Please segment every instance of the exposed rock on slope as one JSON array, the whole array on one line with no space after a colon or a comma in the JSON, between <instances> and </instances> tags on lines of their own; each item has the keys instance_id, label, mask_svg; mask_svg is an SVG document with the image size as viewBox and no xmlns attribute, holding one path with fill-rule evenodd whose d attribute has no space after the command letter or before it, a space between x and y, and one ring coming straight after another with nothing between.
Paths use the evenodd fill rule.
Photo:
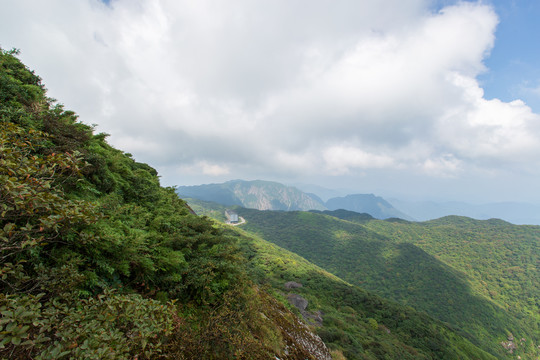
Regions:
<instances>
[{"instance_id":1,"label":"exposed rock on slope","mask_svg":"<svg viewBox=\"0 0 540 360\"><path fill-rule=\"evenodd\" d=\"M293 187L286 186L280 183L258 180L252 181L235 180L220 184L213 184L194 186L182 186L177 189L178 194L184 198L188 197L202 200L215 202L227 206L235 205L262 210L283 210L287 211L296 210L325 210L324 205L316 197L305 193Z\"/></svg>"}]
</instances>

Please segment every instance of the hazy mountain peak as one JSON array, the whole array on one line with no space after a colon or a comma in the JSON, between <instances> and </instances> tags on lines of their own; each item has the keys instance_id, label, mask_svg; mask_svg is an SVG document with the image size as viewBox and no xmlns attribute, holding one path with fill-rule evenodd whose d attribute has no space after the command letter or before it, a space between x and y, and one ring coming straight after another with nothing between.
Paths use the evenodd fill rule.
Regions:
<instances>
[{"instance_id":1,"label":"hazy mountain peak","mask_svg":"<svg viewBox=\"0 0 540 360\"><path fill-rule=\"evenodd\" d=\"M178 187L177 192L182 197L189 197L219 203L228 206L235 205L262 210L324 210L325 208L321 201L316 197L305 193L292 186L287 186L280 183L270 181L260 180L247 181L243 180L233 180L220 184L214 184L194 186L186 186Z\"/></svg>"},{"instance_id":2,"label":"hazy mountain peak","mask_svg":"<svg viewBox=\"0 0 540 360\"><path fill-rule=\"evenodd\" d=\"M393 206L381 197L370 194L352 194L342 197L336 197L328 200L325 205L330 210L334 210L343 209L360 213L367 213L376 218L380 219L395 218L399 218L407 220L413 220L411 217L394 208Z\"/></svg>"}]
</instances>

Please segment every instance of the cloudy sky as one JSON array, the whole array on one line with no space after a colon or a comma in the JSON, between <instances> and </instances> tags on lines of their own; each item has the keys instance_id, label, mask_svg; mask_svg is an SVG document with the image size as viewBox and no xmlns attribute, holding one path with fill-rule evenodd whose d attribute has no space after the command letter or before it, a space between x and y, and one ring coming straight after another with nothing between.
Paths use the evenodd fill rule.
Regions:
<instances>
[{"instance_id":1,"label":"cloudy sky","mask_svg":"<svg viewBox=\"0 0 540 360\"><path fill-rule=\"evenodd\" d=\"M110 143L158 169L164 185L189 185L237 179L261 179L351 189L358 192L415 199L540 202L540 53L538 44L540 7L537 0L454 1L450 0L232 0L228 1L138 0L16 0L0 0L0 47L21 49L20 58L43 78L51 96L79 114L81 120L110 135Z\"/></svg>"}]
</instances>

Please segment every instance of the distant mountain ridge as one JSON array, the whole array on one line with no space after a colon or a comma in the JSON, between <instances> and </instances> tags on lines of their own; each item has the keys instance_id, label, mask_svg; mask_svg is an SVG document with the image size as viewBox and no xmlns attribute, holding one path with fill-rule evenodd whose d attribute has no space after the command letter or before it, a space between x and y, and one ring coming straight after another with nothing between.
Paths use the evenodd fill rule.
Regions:
<instances>
[{"instance_id":1,"label":"distant mountain ridge","mask_svg":"<svg viewBox=\"0 0 540 360\"><path fill-rule=\"evenodd\" d=\"M342 209L360 213L366 213L378 219L399 218L406 220L414 220L414 219L393 207L392 205L381 197L376 196L373 194L355 194L351 195L348 195L344 197L337 197L329 199L325 205L330 211Z\"/></svg>"},{"instance_id":2,"label":"distant mountain ridge","mask_svg":"<svg viewBox=\"0 0 540 360\"><path fill-rule=\"evenodd\" d=\"M253 181L233 180L219 184L212 184L193 186L182 186L177 188L177 193L182 197L188 197L206 201L215 202L227 206L237 205L260 210L282 210L286 211L301 210L324 210L326 209L319 198L303 192L294 187L287 186L276 182L257 180Z\"/></svg>"},{"instance_id":3,"label":"distant mountain ridge","mask_svg":"<svg viewBox=\"0 0 540 360\"><path fill-rule=\"evenodd\" d=\"M233 180L219 184L209 184L193 186L182 186L177 188L177 193L184 198L192 198L216 203L227 206L240 206L260 210L304 211L313 210L336 210L340 209L368 214L377 219L398 218L409 220L414 220L410 216L396 209L388 202L382 198L371 194L356 194L332 198L325 202L321 198L314 194L304 192L292 186L288 186L275 182L259 180L251 181Z\"/></svg>"},{"instance_id":4,"label":"distant mountain ridge","mask_svg":"<svg viewBox=\"0 0 540 360\"><path fill-rule=\"evenodd\" d=\"M450 215L454 215L465 216L480 220L486 220L492 218L498 218L503 219L514 224L540 225L540 205L527 203L509 202L504 202L481 204L472 204L464 202L439 202L427 201L419 202L405 201L397 199L388 199L392 205L413 217L418 221L426 221Z\"/></svg>"}]
</instances>

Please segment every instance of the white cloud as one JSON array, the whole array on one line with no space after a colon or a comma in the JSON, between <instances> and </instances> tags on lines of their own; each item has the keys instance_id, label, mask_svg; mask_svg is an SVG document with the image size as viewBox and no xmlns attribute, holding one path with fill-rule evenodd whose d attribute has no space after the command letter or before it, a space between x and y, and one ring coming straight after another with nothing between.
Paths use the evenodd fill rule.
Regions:
<instances>
[{"instance_id":1,"label":"white cloud","mask_svg":"<svg viewBox=\"0 0 540 360\"><path fill-rule=\"evenodd\" d=\"M186 173L191 175L194 174L199 174L201 173L213 177L225 175L229 175L230 171L228 167L217 164L213 164L205 161L200 161L195 164L187 166L183 166L179 169L181 173Z\"/></svg>"},{"instance_id":2,"label":"white cloud","mask_svg":"<svg viewBox=\"0 0 540 360\"><path fill-rule=\"evenodd\" d=\"M450 154L446 154L438 158L430 158L426 160L422 166L425 172L432 176L447 178L448 177L452 178L457 176L462 170L460 161Z\"/></svg>"},{"instance_id":3,"label":"white cloud","mask_svg":"<svg viewBox=\"0 0 540 360\"><path fill-rule=\"evenodd\" d=\"M496 163L500 166L504 163L524 163L528 166L537 161L537 156L540 152L540 116L536 114L520 100L505 103L497 99L487 100L483 98L483 92L476 80L454 74L452 81L456 86L462 88L462 100L459 106L454 107L448 115L441 118L438 124L438 138L445 147L461 158L476 162L486 160L489 164Z\"/></svg>"},{"instance_id":4,"label":"white cloud","mask_svg":"<svg viewBox=\"0 0 540 360\"><path fill-rule=\"evenodd\" d=\"M350 146L333 146L323 151L323 156L327 169L334 175L339 175L348 173L351 168L369 169L370 168L382 168L394 166L396 164L391 157L384 155L380 155L367 152L361 149Z\"/></svg>"},{"instance_id":5,"label":"white cloud","mask_svg":"<svg viewBox=\"0 0 540 360\"><path fill-rule=\"evenodd\" d=\"M480 2L459 2L433 13L428 0L310 1L270 1L238 0L228 2L155 0L114 0L109 7L96 0L36 2L23 0L3 2L2 47L21 47L23 60L43 77L52 94L80 114L83 122L100 124L98 130L111 133L110 141L168 174L165 183L182 183L184 177L209 176L256 177L271 173L289 177L343 174L353 175L371 169L395 169L405 172L420 172L439 177L458 177L472 169L500 169L539 165L540 120L525 103L485 99L476 77L485 70L483 61L494 46L498 19L492 8Z\"/></svg>"}]
</instances>

